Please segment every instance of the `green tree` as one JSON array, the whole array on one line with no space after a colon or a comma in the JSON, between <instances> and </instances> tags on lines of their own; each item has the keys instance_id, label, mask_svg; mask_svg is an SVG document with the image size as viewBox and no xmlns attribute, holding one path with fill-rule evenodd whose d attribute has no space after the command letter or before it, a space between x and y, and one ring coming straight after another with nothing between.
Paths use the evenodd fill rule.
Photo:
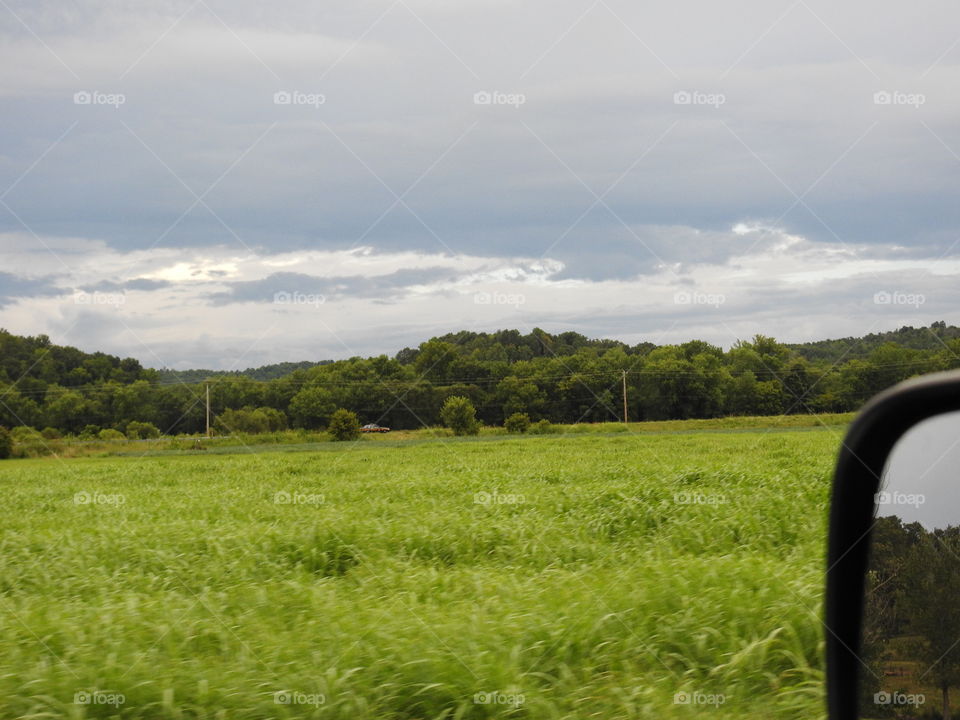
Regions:
<instances>
[{"instance_id":1,"label":"green tree","mask_svg":"<svg viewBox=\"0 0 960 720\"><path fill-rule=\"evenodd\" d=\"M0 459L6 459L11 456L13 449L13 440L11 435L7 428L0 426Z\"/></svg>"},{"instance_id":2,"label":"green tree","mask_svg":"<svg viewBox=\"0 0 960 720\"><path fill-rule=\"evenodd\" d=\"M360 434L360 425L357 415L353 412L346 409L340 408L332 414L327 430L334 440L339 441L345 441L354 440L358 438Z\"/></svg>"},{"instance_id":3,"label":"green tree","mask_svg":"<svg viewBox=\"0 0 960 720\"><path fill-rule=\"evenodd\" d=\"M74 391L69 391L58 386L49 386L45 408L45 414L48 425L67 432L77 432L87 423L89 404L82 395Z\"/></svg>"},{"instance_id":4,"label":"green tree","mask_svg":"<svg viewBox=\"0 0 960 720\"><path fill-rule=\"evenodd\" d=\"M448 379L452 365L457 358L457 349L455 345L435 339L433 339L421 345L413 366L417 374L431 380L443 380Z\"/></svg>"},{"instance_id":5,"label":"green tree","mask_svg":"<svg viewBox=\"0 0 960 720\"><path fill-rule=\"evenodd\" d=\"M905 603L909 619L909 631L921 638L916 651L921 659L929 669L929 677L942 692L942 720L951 720L949 689L960 684L960 609L957 600L960 593L960 528L937 529L922 538L915 547L910 563L911 575L907 583Z\"/></svg>"},{"instance_id":6,"label":"green tree","mask_svg":"<svg viewBox=\"0 0 960 720\"><path fill-rule=\"evenodd\" d=\"M455 435L476 435L479 431L479 423L476 418L476 411L474 406L468 398L461 396L448 397L445 402L440 413L443 424L453 430Z\"/></svg>"},{"instance_id":7,"label":"green tree","mask_svg":"<svg viewBox=\"0 0 960 720\"><path fill-rule=\"evenodd\" d=\"M290 405L290 412L295 426L313 429L317 429L326 425L336 408L334 400L329 391L319 386L309 386L300 390L292 399Z\"/></svg>"}]
</instances>

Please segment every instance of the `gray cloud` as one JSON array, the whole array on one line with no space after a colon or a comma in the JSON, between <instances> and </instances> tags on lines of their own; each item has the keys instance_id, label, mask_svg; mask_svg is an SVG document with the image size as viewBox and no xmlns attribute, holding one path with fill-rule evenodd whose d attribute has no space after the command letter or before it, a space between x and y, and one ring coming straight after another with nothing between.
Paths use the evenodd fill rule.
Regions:
<instances>
[{"instance_id":1,"label":"gray cloud","mask_svg":"<svg viewBox=\"0 0 960 720\"><path fill-rule=\"evenodd\" d=\"M411 286L457 281L455 270L393 268L391 273L316 278L306 273L243 273L212 266L188 280L167 267L169 279L123 279L121 261L99 276L88 262L102 241L123 260L151 248L182 251L188 264L217 245L234 248L238 257L267 257L281 252L371 247L380 253L464 255L490 260L545 257L564 265L549 281L567 281L560 321L594 285L667 273L674 284L692 283L696 269L767 251L788 232L825 248L857 250L837 258L938 261L957 255L960 232L960 95L960 48L954 44L960 8L925 0L909 9L876 2L775 4L754 0L696 7L696 22L674 6L534 0L522 6L465 0L455 8L419 0L325 7L299 0L270 8L250 0L164 0L158 3L92 2L69 8L52 0L9 0L7 13L19 17L0 28L1 194L0 233L21 233L43 253L38 237L90 240L89 249L56 251L55 272L87 262L75 285L99 292L138 290L145 296L123 310L155 316L197 299L190 289L218 281L203 301L209 314L245 302L270 302L277 291L369 299L369 327L396 327L395 305L414 300ZM858 331L858 305L844 293L858 282L848 277L832 282L821 296L801 295L785 280L778 291L756 289L755 319L772 327L823 315ZM32 328L53 312L40 301L60 293L52 279L28 279L39 270L6 263L0 279L0 307L25 296L38 302L4 312L4 324ZM474 104L481 90L524 95L518 105ZM278 91L322 94L324 102L275 104ZM77 92L123 94L123 103L74 103ZM474 315L449 312L437 330L474 325ZM774 227L769 236L730 233L738 222ZM609 329L629 332L635 316L625 307ZM201 332L222 333L222 321L200 312ZM427 318L411 321L408 339L435 326ZM701 326L669 311L662 322ZM370 344L400 340L371 329ZM582 330L596 317L596 306L586 306Z\"/></svg>"},{"instance_id":2,"label":"gray cloud","mask_svg":"<svg viewBox=\"0 0 960 720\"><path fill-rule=\"evenodd\" d=\"M372 298L383 301L396 301L414 286L456 279L456 273L448 268L402 269L385 275L321 277L297 273L275 273L260 280L227 282L228 290L207 295L211 304L216 305L243 302L274 302L277 294L321 296L325 299L362 298Z\"/></svg>"},{"instance_id":3,"label":"gray cloud","mask_svg":"<svg viewBox=\"0 0 960 720\"><path fill-rule=\"evenodd\" d=\"M38 278L26 278L6 272L0 271L0 308L17 300L61 295L67 292L55 284L50 276Z\"/></svg>"},{"instance_id":4,"label":"gray cloud","mask_svg":"<svg viewBox=\"0 0 960 720\"><path fill-rule=\"evenodd\" d=\"M138 278L132 280L121 282L106 280L80 288L86 292L121 292L126 290L143 291L149 291L171 287L174 284L168 281L143 278Z\"/></svg>"}]
</instances>

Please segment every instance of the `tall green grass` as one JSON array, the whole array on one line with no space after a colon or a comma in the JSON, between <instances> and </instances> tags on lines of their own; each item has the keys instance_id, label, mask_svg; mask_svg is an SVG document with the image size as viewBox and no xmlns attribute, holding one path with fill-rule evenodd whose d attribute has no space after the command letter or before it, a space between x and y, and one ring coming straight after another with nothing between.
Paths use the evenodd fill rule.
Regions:
<instances>
[{"instance_id":1,"label":"tall green grass","mask_svg":"<svg viewBox=\"0 0 960 720\"><path fill-rule=\"evenodd\" d=\"M491 438L486 441L330 444L321 452L24 460L0 463L0 717L72 718L484 718L805 718L822 716L821 597L828 478L839 435L826 430L653 435L633 433Z\"/></svg>"}]
</instances>

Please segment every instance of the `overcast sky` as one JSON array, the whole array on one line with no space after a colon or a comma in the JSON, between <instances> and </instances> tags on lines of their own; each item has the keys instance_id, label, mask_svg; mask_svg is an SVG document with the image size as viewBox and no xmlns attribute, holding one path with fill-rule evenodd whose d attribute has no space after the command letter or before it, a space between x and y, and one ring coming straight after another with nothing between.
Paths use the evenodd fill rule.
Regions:
<instances>
[{"instance_id":1,"label":"overcast sky","mask_svg":"<svg viewBox=\"0 0 960 720\"><path fill-rule=\"evenodd\" d=\"M534 328L661 343L699 337L725 346L759 332L790 341L847 336L940 320L960 324L960 6L946 2L767 2L637 4L625 0L477 1L374 0L267 4L240 0L137 3L118 0L69 4L39 0L0 0L0 326L21 334L48 333L56 342L138 358L148 366L242 368L271 362L388 353L456 329Z\"/></svg>"}]
</instances>

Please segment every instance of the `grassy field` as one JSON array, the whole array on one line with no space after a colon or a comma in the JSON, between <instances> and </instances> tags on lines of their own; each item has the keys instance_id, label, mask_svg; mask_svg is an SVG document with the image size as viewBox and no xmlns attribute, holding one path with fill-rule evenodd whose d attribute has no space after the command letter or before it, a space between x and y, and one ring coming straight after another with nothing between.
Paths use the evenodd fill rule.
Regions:
<instances>
[{"instance_id":1,"label":"grassy field","mask_svg":"<svg viewBox=\"0 0 960 720\"><path fill-rule=\"evenodd\" d=\"M326 432L299 429L257 434L215 435L209 438L198 435L165 436L148 440L112 440L65 438L45 438L30 428L31 437L15 442L14 457L73 457L183 453L192 454L199 449L226 452L273 450L292 451L310 449L333 440ZM817 429L846 426L853 419L854 413L825 413L770 416L739 416L705 419L650 421L628 423L583 423L572 425L549 425L547 434L676 433L705 432L738 432L758 429L781 430L796 428ZM364 435L363 441L393 444L453 437L452 430L440 427L409 430L395 430L387 434ZM506 429L498 426L485 426L480 429L479 440L507 435Z\"/></svg>"},{"instance_id":2,"label":"grassy field","mask_svg":"<svg viewBox=\"0 0 960 720\"><path fill-rule=\"evenodd\" d=\"M483 718L822 718L821 596L829 475L841 434L838 429L754 430L738 432L595 433L409 442L326 443L311 451L16 460L0 463L0 717L63 718Z\"/></svg>"}]
</instances>

